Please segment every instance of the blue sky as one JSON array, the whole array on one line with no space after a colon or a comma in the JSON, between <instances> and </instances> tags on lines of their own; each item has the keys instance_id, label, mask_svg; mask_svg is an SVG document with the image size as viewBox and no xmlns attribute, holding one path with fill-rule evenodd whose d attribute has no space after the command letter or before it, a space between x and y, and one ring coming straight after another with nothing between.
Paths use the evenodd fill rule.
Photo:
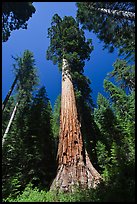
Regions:
<instances>
[{"instance_id":1,"label":"blue sky","mask_svg":"<svg viewBox=\"0 0 137 204\"><path fill-rule=\"evenodd\" d=\"M35 6L36 10L35 14L29 19L28 24L28 29L26 30L22 29L13 31L8 41L2 44L2 99L4 99L14 79L14 76L12 70L12 65L15 61L10 57L15 55L21 56L26 49L27 49L34 53L34 57L36 61L36 65L38 70L38 74L40 78L40 86L45 85L47 92L48 97L51 101L52 107L57 97L61 92L61 74L58 70L57 65L53 65L52 61L46 61L46 51L49 45L49 38L47 38L47 30L50 26L52 17L56 12L60 17L69 16L73 16L75 19L77 8L74 2L34 2L33 5ZM91 85L93 102L96 103L96 100L98 92L105 94L103 87L103 81L107 74L109 72L113 69L112 65L118 57L116 50L114 53L108 53L108 50L103 50L103 43L99 41L97 37L91 32L85 31L86 38L91 38L93 42L94 50L91 54L91 58L90 61L86 61L85 71L85 75L88 76L91 81Z\"/></svg>"}]
</instances>

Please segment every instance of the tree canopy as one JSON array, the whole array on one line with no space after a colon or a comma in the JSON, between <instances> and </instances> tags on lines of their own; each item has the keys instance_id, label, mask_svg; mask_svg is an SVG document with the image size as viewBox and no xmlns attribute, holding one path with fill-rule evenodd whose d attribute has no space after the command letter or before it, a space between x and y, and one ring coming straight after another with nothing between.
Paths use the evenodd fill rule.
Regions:
<instances>
[{"instance_id":1,"label":"tree canopy","mask_svg":"<svg viewBox=\"0 0 137 204\"><path fill-rule=\"evenodd\" d=\"M27 22L32 15L34 14L36 10L34 6L31 4L34 2L2 2L2 38L3 42L6 42L9 38L11 34L12 31L18 29L22 28L23 29L27 29Z\"/></svg>"},{"instance_id":2,"label":"tree canopy","mask_svg":"<svg viewBox=\"0 0 137 204\"><path fill-rule=\"evenodd\" d=\"M131 57L132 59L134 58L135 44L135 18L127 18L126 14L131 14L135 15L135 3L133 2L78 2L80 3L76 3L78 8L77 14L77 18L80 23L82 24L84 29L87 29L94 32L100 40L104 42L104 48L108 48L110 52L113 52L114 48L118 48L119 50L119 54L121 54L127 57ZM106 12L101 12L104 11Z\"/></svg>"},{"instance_id":3,"label":"tree canopy","mask_svg":"<svg viewBox=\"0 0 137 204\"><path fill-rule=\"evenodd\" d=\"M51 26L52 27L48 29L48 36L50 39L50 46L48 47L47 54L47 59L53 61L53 63L58 63L59 67L61 68L62 61L63 57L67 59L72 69L71 71L73 71L75 67L75 71L80 69L81 65L83 68L85 59L89 59L91 51L93 50L93 46L91 44L92 40L86 40L84 34L84 30L80 29L77 23L74 18L70 16L65 16L62 20L58 14L55 14L52 19Z\"/></svg>"},{"instance_id":4,"label":"tree canopy","mask_svg":"<svg viewBox=\"0 0 137 204\"><path fill-rule=\"evenodd\" d=\"M79 121L84 143L83 146L87 151L94 167L98 169L103 180L95 189L86 189L78 188L73 194L48 191L55 176L57 168L56 159L60 123L61 101L60 94L55 100L53 112L45 86L40 87L34 55L31 51L25 50L21 56L13 57L15 61L13 65L16 82L16 89L10 96L2 116L2 133L4 133L16 104L19 103L3 146L2 163L2 193L4 202L73 202L135 202L135 69L134 60L129 63L128 58L133 59L135 51L135 2L77 2L77 20L70 16L65 16L62 18L57 14L54 15L51 22L51 26L48 30L48 36L50 43L46 54L47 60L52 60L54 64L58 64L59 70L61 71L63 57L67 60L70 66L70 72L75 93ZM92 97L91 82L89 78L84 75L85 60L89 60L93 47L91 39L86 40L84 33L84 28L94 32L100 40L104 42L104 48L108 48L110 52L113 52L114 48L118 48L119 54L124 56L124 59L117 59L113 64L113 70L107 74L103 84L106 96L98 93L96 104L93 104ZM3 2L2 21L3 42L7 41L12 31L16 29L26 28L27 24L26 21L35 13L35 9L31 2ZM69 117L69 116L63 122L63 126ZM71 129L68 124L67 131ZM80 22L83 28L80 28ZM64 112L67 115L69 111ZM80 143L76 141L76 145ZM68 137L64 136L68 140Z\"/></svg>"}]
</instances>

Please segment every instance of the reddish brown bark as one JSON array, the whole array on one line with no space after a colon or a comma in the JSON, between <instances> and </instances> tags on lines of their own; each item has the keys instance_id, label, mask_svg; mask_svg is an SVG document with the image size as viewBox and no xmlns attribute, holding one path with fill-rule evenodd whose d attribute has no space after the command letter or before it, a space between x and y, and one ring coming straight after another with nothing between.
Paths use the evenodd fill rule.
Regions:
<instances>
[{"instance_id":1,"label":"reddish brown bark","mask_svg":"<svg viewBox=\"0 0 137 204\"><path fill-rule=\"evenodd\" d=\"M78 120L78 116L75 99L74 90L71 77L69 73L69 67L67 62L64 58L63 60L62 73L62 86L61 105L60 128L60 132L58 150L57 156L58 160L58 167L57 174L51 186L51 189L58 189L64 191L72 191L74 186L88 187L95 187L101 178L99 173L97 172L93 166L90 161L87 153L85 149L84 149L81 131L80 126L81 126L79 121Z\"/></svg>"}]
</instances>

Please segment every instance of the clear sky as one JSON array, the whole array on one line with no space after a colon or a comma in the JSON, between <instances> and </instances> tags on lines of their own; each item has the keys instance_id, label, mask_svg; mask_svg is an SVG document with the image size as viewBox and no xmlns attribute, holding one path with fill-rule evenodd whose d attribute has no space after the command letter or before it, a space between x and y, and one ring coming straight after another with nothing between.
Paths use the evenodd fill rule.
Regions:
<instances>
[{"instance_id":1,"label":"clear sky","mask_svg":"<svg viewBox=\"0 0 137 204\"><path fill-rule=\"evenodd\" d=\"M26 49L27 49L34 53L34 57L36 61L36 65L38 70L38 74L40 78L40 86L45 85L47 93L53 107L55 101L57 97L61 92L61 74L58 70L57 65L53 65L52 61L46 60L46 51L49 45L49 38L47 38L47 30L51 25L51 21L52 17L56 12L60 17L69 16L76 17L76 13L77 9L75 2L34 2L33 5L35 6L36 10L35 14L29 19L28 24L28 30L21 29L12 31L11 35L8 41L2 44L2 99L4 99L14 79L14 76L12 72L12 65L15 61L10 57L15 55L21 56ZM86 62L85 71L85 75L89 77L91 81L91 85L93 102L96 103L97 96L98 92L105 94L103 87L103 81L107 74L109 72L113 69L112 64L117 60L118 56L116 51L110 54L107 50L103 50L103 43L99 41L97 37L91 32L85 31L86 38L91 38L93 42L94 50L91 54L91 60Z\"/></svg>"}]
</instances>

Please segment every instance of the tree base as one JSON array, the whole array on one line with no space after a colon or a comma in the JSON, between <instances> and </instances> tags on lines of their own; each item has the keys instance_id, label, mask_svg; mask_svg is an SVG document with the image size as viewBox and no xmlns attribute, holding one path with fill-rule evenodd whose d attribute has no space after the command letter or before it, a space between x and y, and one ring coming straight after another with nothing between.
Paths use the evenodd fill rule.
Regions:
<instances>
[{"instance_id":1,"label":"tree base","mask_svg":"<svg viewBox=\"0 0 137 204\"><path fill-rule=\"evenodd\" d=\"M50 188L50 190L53 190L67 192L72 192L78 187L85 189L88 188L96 188L96 186L100 183L101 177L100 175L93 166L88 157L87 152L86 153L86 160L85 164L83 161L76 162L69 164L64 164L60 165L58 169L57 174Z\"/></svg>"}]
</instances>

